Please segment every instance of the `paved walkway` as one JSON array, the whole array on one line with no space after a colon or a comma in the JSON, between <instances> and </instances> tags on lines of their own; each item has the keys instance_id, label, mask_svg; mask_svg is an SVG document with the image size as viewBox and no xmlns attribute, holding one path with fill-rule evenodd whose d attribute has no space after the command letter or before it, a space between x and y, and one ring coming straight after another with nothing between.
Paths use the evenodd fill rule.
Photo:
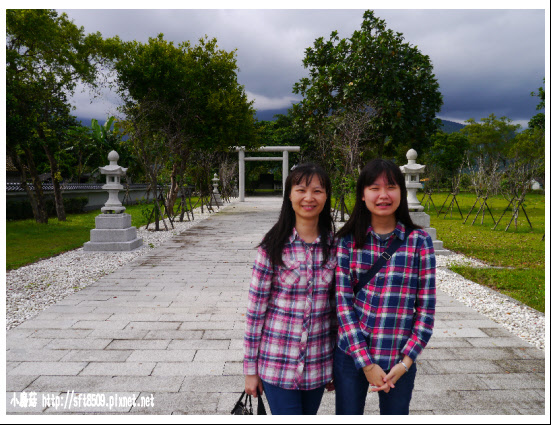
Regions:
<instances>
[{"instance_id":1,"label":"paved walkway","mask_svg":"<svg viewBox=\"0 0 551 425\"><path fill-rule=\"evenodd\" d=\"M8 413L45 413L94 412L142 414L228 414L243 388L242 363L242 342L249 280L258 242L277 218L281 200L273 198L250 198L246 202L233 204L164 244L150 254L137 259L92 285L46 309L38 316L7 332L7 384L6 407ZM435 332L427 348L418 360L418 375L411 407L413 414L545 414L544 351L533 348L497 324L439 291ZM319 414L334 414L334 397L326 392ZM378 414L376 395L369 395L365 414ZM24 397L34 392L37 407L24 407ZM117 405L110 407L83 407L84 402L103 402ZM140 406L126 405L127 398L137 394ZM57 407L46 407L47 398L58 403Z\"/></svg>"}]
</instances>

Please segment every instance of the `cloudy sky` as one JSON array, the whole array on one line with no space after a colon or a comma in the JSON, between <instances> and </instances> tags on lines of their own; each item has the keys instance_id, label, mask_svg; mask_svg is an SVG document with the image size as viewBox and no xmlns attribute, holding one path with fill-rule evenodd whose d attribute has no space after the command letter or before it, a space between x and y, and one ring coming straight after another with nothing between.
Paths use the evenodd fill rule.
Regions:
<instances>
[{"instance_id":1,"label":"cloudy sky","mask_svg":"<svg viewBox=\"0 0 551 425\"><path fill-rule=\"evenodd\" d=\"M498 117L505 116L524 125L537 112L535 108L539 100L529 94L542 86L546 70L545 44L546 20L545 2L528 1L524 9L422 9L414 10L373 8L376 16L386 20L387 26L397 32L402 32L406 41L415 46L431 58L444 100L439 117L461 123L470 118L481 119L494 112ZM349 37L353 31L360 28L364 9L241 9L165 9L149 10L141 9L95 10L57 9L66 13L79 26L83 26L87 32L101 32L104 37L118 36L124 40L136 40L144 42L162 32L167 40L177 43L188 40L195 44L201 36L216 37L220 47L226 50L237 49L238 78L258 111L291 107L291 102L301 100L292 91L293 84L308 74L302 63L305 49L318 37L328 38L334 29L343 37ZM74 100L79 118L97 118L101 120L114 110L117 103L117 95L108 93L101 99L91 102L87 93L78 93ZM371 2L364 2L367 8Z\"/></svg>"}]
</instances>

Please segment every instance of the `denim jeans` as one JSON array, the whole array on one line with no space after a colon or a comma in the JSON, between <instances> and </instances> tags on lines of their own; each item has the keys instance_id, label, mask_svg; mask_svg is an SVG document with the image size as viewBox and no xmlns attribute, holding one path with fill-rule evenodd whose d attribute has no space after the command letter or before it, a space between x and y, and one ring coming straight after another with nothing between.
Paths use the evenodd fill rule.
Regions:
<instances>
[{"instance_id":1,"label":"denim jeans","mask_svg":"<svg viewBox=\"0 0 551 425\"><path fill-rule=\"evenodd\" d=\"M336 395L336 415L363 415L368 388L369 384L362 369L357 369L353 359L348 355L336 347L334 359L334 380ZM387 393L383 391L378 392L380 413L382 415L405 415L409 414L409 405L411 400L416 372L416 366L414 362L410 369L396 382L395 387Z\"/></svg>"},{"instance_id":2,"label":"denim jeans","mask_svg":"<svg viewBox=\"0 0 551 425\"><path fill-rule=\"evenodd\" d=\"M312 390L291 390L278 387L262 381L263 386L267 400L269 404L272 415L315 415L319 409L325 388L325 386Z\"/></svg>"}]
</instances>

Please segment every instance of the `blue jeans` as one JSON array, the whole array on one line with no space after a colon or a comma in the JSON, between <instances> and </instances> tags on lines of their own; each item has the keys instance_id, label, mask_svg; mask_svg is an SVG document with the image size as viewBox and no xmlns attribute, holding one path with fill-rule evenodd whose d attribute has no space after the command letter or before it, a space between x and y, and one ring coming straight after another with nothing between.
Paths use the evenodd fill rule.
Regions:
<instances>
[{"instance_id":1,"label":"blue jeans","mask_svg":"<svg viewBox=\"0 0 551 425\"><path fill-rule=\"evenodd\" d=\"M334 359L334 382L336 394L336 415L363 415L368 388L369 384L362 369L357 369L353 359L348 355L336 347ZM395 388L386 393L383 391L378 392L380 413L382 415L409 415L409 406L412 396L416 371L415 362L408 371L395 383Z\"/></svg>"},{"instance_id":2,"label":"blue jeans","mask_svg":"<svg viewBox=\"0 0 551 425\"><path fill-rule=\"evenodd\" d=\"M267 400L269 404L272 415L316 415L320 405L325 388L325 386L312 390L290 390L281 388L262 381L263 386Z\"/></svg>"}]
</instances>

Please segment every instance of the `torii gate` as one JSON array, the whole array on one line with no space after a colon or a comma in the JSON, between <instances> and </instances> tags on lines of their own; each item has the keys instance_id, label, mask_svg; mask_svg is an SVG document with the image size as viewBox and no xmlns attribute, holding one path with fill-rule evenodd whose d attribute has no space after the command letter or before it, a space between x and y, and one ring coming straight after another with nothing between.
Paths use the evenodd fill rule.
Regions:
<instances>
[{"instance_id":1,"label":"torii gate","mask_svg":"<svg viewBox=\"0 0 551 425\"><path fill-rule=\"evenodd\" d=\"M282 152L283 157L245 157L246 147L236 147L235 149L239 154L239 199L241 202L245 201L245 161L283 161L282 177L283 191L289 169L288 154L290 152L300 152L300 146L268 146L256 149L255 152Z\"/></svg>"}]
</instances>

